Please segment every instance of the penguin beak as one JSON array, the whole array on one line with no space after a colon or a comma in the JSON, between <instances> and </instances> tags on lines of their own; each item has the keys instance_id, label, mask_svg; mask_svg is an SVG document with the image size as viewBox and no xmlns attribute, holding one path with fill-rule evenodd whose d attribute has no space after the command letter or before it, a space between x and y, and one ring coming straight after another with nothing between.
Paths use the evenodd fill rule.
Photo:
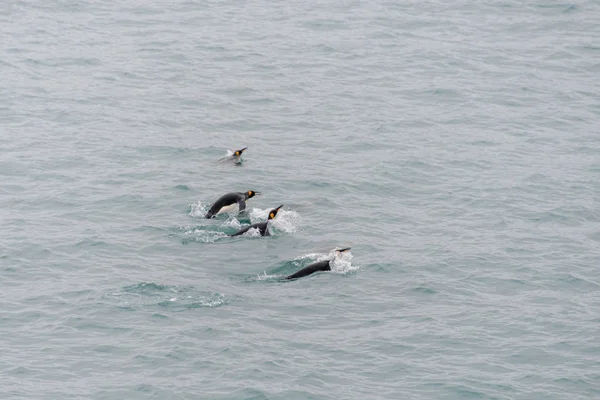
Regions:
<instances>
[{"instance_id":1,"label":"penguin beak","mask_svg":"<svg viewBox=\"0 0 600 400\"><path fill-rule=\"evenodd\" d=\"M336 251L341 253L347 251L351 249L350 247L346 248L336 250Z\"/></svg>"},{"instance_id":2,"label":"penguin beak","mask_svg":"<svg viewBox=\"0 0 600 400\"><path fill-rule=\"evenodd\" d=\"M276 208L276 211L279 211L283 206L284 205L280 205L280 206Z\"/></svg>"},{"instance_id":3,"label":"penguin beak","mask_svg":"<svg viewBox=\"0 0 600 400\"><path fill-rule=\"evenodd\" d=\"M255 196L260 195L263 193L256 191L254 193Z\"/></svg>"}]
</instances>

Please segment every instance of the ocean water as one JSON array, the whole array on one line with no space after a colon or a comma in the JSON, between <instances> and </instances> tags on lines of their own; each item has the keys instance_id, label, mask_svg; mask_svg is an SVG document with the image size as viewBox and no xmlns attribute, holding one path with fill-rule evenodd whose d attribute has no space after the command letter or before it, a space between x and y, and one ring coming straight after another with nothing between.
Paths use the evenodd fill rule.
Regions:
<instances>
[{"instance_id":1,"label":"ocean water","mask_svg":"<svg viewBox=\"0 0 600 400\"><path fill-rule=\"evenodd\" d=\"M593 1L392 2L388 1L132 1L6 0L0 6L0 399L600 399L600 3ZM249 201L247 213L204 220L206 208L224 193L251 190L263 192ZM280 279L313 261L331 257L337 247L352 247L352 251L335 261L333 270L290 281ZM249 223L263 221L270 209L283 204L270 236L226 236ZM241 165L223 159L227 152L247 146Z\"/></svg>"}]
</instances>

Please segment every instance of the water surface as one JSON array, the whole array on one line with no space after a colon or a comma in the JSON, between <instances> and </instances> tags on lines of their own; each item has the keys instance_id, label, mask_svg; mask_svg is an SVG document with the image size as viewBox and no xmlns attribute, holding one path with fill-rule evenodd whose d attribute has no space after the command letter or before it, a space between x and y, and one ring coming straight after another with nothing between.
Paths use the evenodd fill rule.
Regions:
<instances>
[{"instance_id":1,"label":"water surface","mask_svg":"<svg viewBox=\"0 0 600 400\"><path fill-rule=\"evenodd\" d=\"M600 397L600 350L598 339L600 299L600 140L599 135L600 7L596 2L494 1L484 3L323 1L299 4L258 1L77 2L10 1L0 7L0 175L0 391L5 399L469 399L590 399ZM264 193L248 202L248 214L204 220L204 210L223 193L251 190ZM353 250L341 268L286 283L279 279L343 246ZM285 204L272 236L227 238L228 233L265 218L269 209ZM228 151L247 146L242 165L218 161Z\"/></svg>"}]
</instances>

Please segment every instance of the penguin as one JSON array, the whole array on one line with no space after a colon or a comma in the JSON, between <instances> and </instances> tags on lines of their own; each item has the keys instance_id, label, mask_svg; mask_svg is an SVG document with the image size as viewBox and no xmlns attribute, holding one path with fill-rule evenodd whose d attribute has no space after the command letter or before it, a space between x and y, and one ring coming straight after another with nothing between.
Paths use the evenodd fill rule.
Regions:
<instances>
[{"instance_id":1,"label":"penguin","mask_svg":"<svg viewBox=\"0 0 600 400\"><path fill-rule=\"evenodd\" d=\"M321 271L331 271L330 260L326 260L317 262L311 264L291 275L284 278L288 280L295 279L310 275L316 272ZM336 250L337 252L341 253L351 249L350 247L342 249Z\"/></svg>"},{"instance_id":2,"label":"penguin","mask_svg":"<svg viewBox=\"0 0 600 400\"><path fill-rule=\"evenodd\" d=\"M240 158L242 154L248 147L245 147L239 150L237 150L233 153L233 157L235 157Z\"/></svg>"},{"instance_id":3,"label":"penguin","mask_svg":"<svg viewBox=\"0 0 600 400\"><path fill-rule=\"evenodd\" d=\"M220 197L211 207L207 213L205 217L208 219L212 218L216 215L223 213L227 213L234 212L236 209L240 212L246 209L246 200L247 200L257 195L260 195L260 192L250 190L246 192L236 192L228 193Z\"/></svg>"},{"instance_id":4,"label":"penguin","mask_svg":"<svg viewBox=\"0 0 600 400\"><path fill-rule=\"evenodd\" d=\"M217 162L220 163L228 162L233 161L234 164L242 165L242 154L246 149L247 151L248 147L241 148L243 149L233 151L229 150L227 150L227 154L219 159Z\"/></svg>"},{"instance_id":5,"label":"penguin","mask_svg":"<svg viewBox=\"0 0 600 400\"><path fill-rule=\"evenodd\" d=\"M248 147L245 147L243 148L234 152L233 153L230 159L234 161L237 164L241 164L242 160L241 158L242 154Z\"/></svg>"},{"instance_id":6,"label":"penguin","mask_svg":"<svg viewBox=\"0 0 600 400\"><path fill-rule=\"evenodd\" d=\"M270 221L274 219L278 212L284 205L280 205L280 206L270 211L267 221L253 224L240 230L234 234L230 235L232 237L241 235L253 228L259 229L261 236L270 236L268 225Z\"/></svg>"}]
</instances>

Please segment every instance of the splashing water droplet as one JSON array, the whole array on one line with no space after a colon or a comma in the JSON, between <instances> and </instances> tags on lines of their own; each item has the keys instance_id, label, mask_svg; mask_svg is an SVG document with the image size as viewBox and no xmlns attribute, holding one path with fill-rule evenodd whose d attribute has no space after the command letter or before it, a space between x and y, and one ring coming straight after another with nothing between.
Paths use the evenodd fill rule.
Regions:
<instances>
[{"instance_id":1,"label":"splashing water droplet","mask_svg":"<svg viewBox=\"0 0 600 400\"><path fill-rule=\"evenodd\" d=\"M190 207L190 211L189 215L195 217L204 217L206 214L208 210L208 206L204 205L199 201L195 204L191 204Z\"/></svg>"}]
</instances>

